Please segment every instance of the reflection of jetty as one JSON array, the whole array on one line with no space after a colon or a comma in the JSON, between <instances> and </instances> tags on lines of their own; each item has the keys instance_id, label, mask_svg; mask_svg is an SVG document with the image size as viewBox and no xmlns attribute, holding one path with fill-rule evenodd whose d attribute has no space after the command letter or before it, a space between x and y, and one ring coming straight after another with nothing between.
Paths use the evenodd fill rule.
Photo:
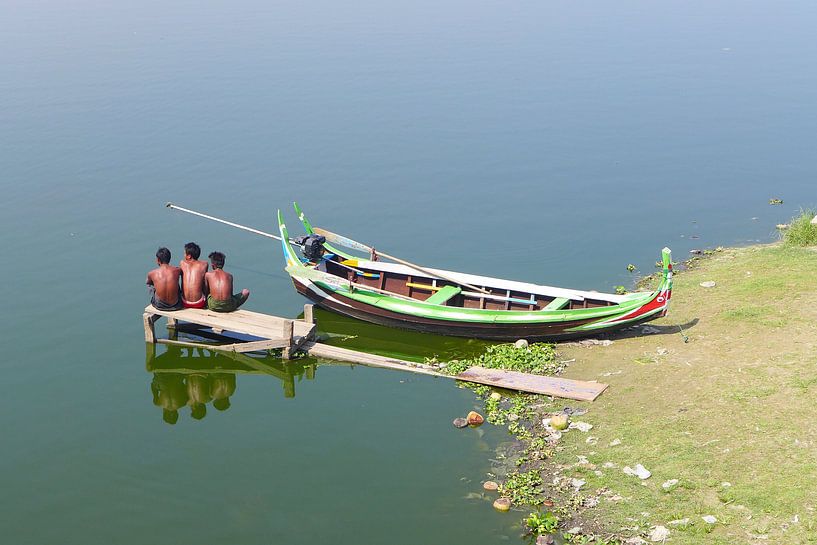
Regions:
<instances>
[{"instance_id":1,"label":"reflection of jetty","mask_svg":"<svg viewBox=\"0 0 817 545\"><path fill-rule=\"evenodd\" d=\"M226 313L219 313L204 309L186 309L174 311L162 311L150 306L146 307L143 316L146 342L153 346L157 343L173 346L216 351L223 354L242 355L248 352L269 352L280 348L283 360L289 360L293 354L300 351L314 357L456 379L499 387L572 399L593 401L606 388L605 384L473 367L459 376L450 376L438 372L428 365L357 351L321 343L315 340L315 323L312 304L304 306L304 319L294 320L243 310ZM155 322L161 317L166 317L172 338L166 339L155 337ZM179 331L222 342L226 344L201 343L178 339ZM240 341L223 333L229 332L248 338Z\"/></svg>"},{"instance_id":2,"label":"reflection of jetty","mask_svg":"<svg viewBox=\"0 0 817 545\"><path fill-rule=\"evenodd\" d=\"M310 381L315 378L317 363L284 362L278 358L251 356L242 353L168 345L165 352L157 355L156 345L150 342L147 346L146 369L154 375L150 386L154 405L162 409L162 419L171 426L177 422L183 409L188 408L190 417L201 421L208 413L208 405L218 411L225 411L231 407L231 398L235 395L237 387L237 375L269 375L281 381L284 398L295 398L295 382L305 378Z\"/></svg>"},{"instance_id":3,"label":"reflection of jetty","mask_svg":"<svg viewBox=\"0 0 817 545\"><path fill-rule=\"evenodd\" d=\"M265 357L254 357L239 352L219 351L212 350L212 345L206 348L188 348L170 345L165 353L157 355L154 344L147 344L146 367L147 371L159 375L178 375L182 376L197 375L212 377L226 374L235 375L269 375L281 381L285 398L295 397L295 381L305 378L311 380L315 378L317 365L315 363L285 362L277 358Z\"/></svg>"}]
</instances>

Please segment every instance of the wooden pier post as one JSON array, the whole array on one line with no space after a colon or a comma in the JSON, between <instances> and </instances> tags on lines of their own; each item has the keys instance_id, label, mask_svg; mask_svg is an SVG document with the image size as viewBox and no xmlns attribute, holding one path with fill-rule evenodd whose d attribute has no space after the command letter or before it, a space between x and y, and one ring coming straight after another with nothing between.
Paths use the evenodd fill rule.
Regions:
<instances>
[{"instance_id":1,"label":"wooden pier post","mask_svg":"<svg viewBox=\"0 0 817 545\"><path fill-rule=\"evenodd\" d=\"M316 320L314 316L314 304L304 304L304 316L303 321L309 324L314 325L316 324ZM307 336L308 340L314 340L316 336L316 328L313 328L309 335Z\"/></svg>"},{"instance_id":2,"label":"wooden pier post","mask_svg":"<svg viewBox=\"0 0 817 545\"><path fill-rule=\"evenodd\" d=\"M149 343L156 344L156 338L154 325L159 316L146 312L143 315L144 326L145 330L145 341Z\"/></svg>"},{"instance_id":3,"label":"wooden pier post","mask_svg":"<svg viewBox=\"0 0 817 545\"><path fill-rule=\"evenodd\" d=\"M292 353L293 340L294 330L294 320L284 320L283 325L283 338L287 344L282 351L282 358L286 360L291 359Z\"/></svg>"}]
</instances>

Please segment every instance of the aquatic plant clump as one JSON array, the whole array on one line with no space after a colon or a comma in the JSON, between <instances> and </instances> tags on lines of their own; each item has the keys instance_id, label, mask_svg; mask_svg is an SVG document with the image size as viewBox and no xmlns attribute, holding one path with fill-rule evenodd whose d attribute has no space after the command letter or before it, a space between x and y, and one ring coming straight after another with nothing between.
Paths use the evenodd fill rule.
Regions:
<instances>
[{"instance_id":1,"label":"aquatic plant clump","mask_svg":"<svg viewBox=\"0 0 817 545\"><path fill-rule=\"evenodd\" d=\"M544 512L538 511L536 512L532 512L525 520L525 524L531 533L535 535L543 535L555 532L559 524L559 519L553 512L549 511Z\"/></svg>"},{"instance_id":2,"label":"aquatic plant clump","mask_svg":"<svg viewBox=\"0 0 817 545\"><path fill-rule=\"evenodd\" d=\"M456 375L461 373L473 366L479 366L494 369L502 369L544 375L551 375L560 372L560 366L556 358L557 354L553 344L543 343L529 345L525 347L517 347L513 344L500 344L489 346L484 353L476 357L448 362L443 371L448 374Z\"/></svg>"},{"instance_id":3,"label":"aquatic plant clump","mask_svg":"<svg viewBox=\"0 0 817 545\"><path fill-rule=\"evenodd\" d=\"M499 491L502 495L510 498L514 505L528 505L535 506L540 505L544 500L543 495L543 482L540 474L536 469L523 472L514 472L507 475L505 482L501 483L499 487Z\"/></svg>"},{"instance_id":4,"label":"aquatic plant clump","mask_svg":"<svg viewBox=\"0 0 817 545\"><path fill-rule=\"evenodd\" d=\"M789 228L782 234L785 245L804 247L817 245L817 224L811 223L815 215L815 210L805 210L798 216L792 219Z\"/></svg>"}]
</instances>

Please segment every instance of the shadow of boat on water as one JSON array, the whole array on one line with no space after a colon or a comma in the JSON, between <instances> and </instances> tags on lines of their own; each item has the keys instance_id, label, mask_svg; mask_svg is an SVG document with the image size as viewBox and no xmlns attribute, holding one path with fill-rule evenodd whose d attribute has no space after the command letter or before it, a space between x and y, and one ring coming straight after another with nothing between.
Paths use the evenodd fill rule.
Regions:
<instances>
[{"instance_id":1,"label":"shadow of boat on water","mask_svg":"<svg viewBox=\"0 0 817 545\"><path fill-rule=\"evenodd\" d=\"M491 341L445 336L387 327L344 316L321 309L315 308L319 333L323 342L335 345L402 359L421 361L426 357L437 357L442 361L449 359L461 359L479 355L489 346L498 343ZM614 340L645 336L683 334L697 325L699 319L695 318L685 323L669 325L654 325L650 322L628 327L616 331L556 342L557 346L562 343L576 343L586 339L598 338Z\"/></svg>"},{"instance_id":2,"label":"shadow of boat on water","mask_svg":"<svg viewBox=\"0 0 817 545\"><path fill-rule=\"evenodd\" d=\"M422 362L424 358L438 357L441 361L475 356L483 352L486 347L497 343L483 340L446 336L388 327L348 317L315 307L314 311L321 342L350 349L406 360Z\"/></svg>"}]
</instances>

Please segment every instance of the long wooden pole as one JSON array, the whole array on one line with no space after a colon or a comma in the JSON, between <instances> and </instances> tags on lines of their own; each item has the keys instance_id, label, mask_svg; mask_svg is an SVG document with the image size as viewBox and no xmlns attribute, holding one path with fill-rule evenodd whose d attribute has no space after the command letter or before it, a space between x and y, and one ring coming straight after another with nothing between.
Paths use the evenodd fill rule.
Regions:
<instances>
[{"instance_id":1,"label":"long wooden pole","mask_svg":"<svg viewBox=\"0 0 817 545\"><path fill-rule=\"evenodd\" d=\"M234 227L240 229L256 234L280 241L283 240L279 236L266 232L219 218L186 208L178 206L168 201L165 206L171 209L180 211ZM335 262L337 265L365 276L368 273L340 262ZM291 244L300 245L292 239L288 240Z\"/></svg>"},{"instance_id":2,"label":"long wooden pole","mask_svg":"<svg viewBox=\"0 0 817 545\"><path fill-rule=\"evenodd\" d=\"M281 237L249 227L212 216L176 205L168 201L165 207L194 215L250 232L277 240L282 241ZM415 269L428 275L438 277L461 285L485 294L491 294L488 290L467 284L435 272L430 271L412 263L390 255L384 252L377 251L378 254L383 256L396 262ZM349 245L356 249L371 252L372 248L363 244L320 228L314 228L314 232L324 236L332 242ZM346 265L340 265L357 272L363 272Z\"/></svg>"},{"instance_id":3,"label":"long wooden pole","mask_svg":"<svg viewBox=\"0 0 817 545\"><path fill-rule=\"evenodd\" d=\"M192 210L178 206L168 201L165 206L171 209L181 211L207 219L224 224L253 233L280 241L283 240L279 236L242 225L205 214Z\"/></svg>"},{"instance_id":4,"label":"long wooden pole","mask_svg":"<svg viewBox=\"0 0 817 545\"><path fill-rule=\"evenodd\" d=\"M379 250L375 250L377 254L414 269L433 277L437 277L485 294L491 294L489 290L474 286L444 275L438 272L431 271L412 263L393 256ZM342 245L346 245L358 250L372 252L373 248L348 238L320 228L313 228L314 232L326 237L328 241Z\"/></svg>"}]
</instances>

